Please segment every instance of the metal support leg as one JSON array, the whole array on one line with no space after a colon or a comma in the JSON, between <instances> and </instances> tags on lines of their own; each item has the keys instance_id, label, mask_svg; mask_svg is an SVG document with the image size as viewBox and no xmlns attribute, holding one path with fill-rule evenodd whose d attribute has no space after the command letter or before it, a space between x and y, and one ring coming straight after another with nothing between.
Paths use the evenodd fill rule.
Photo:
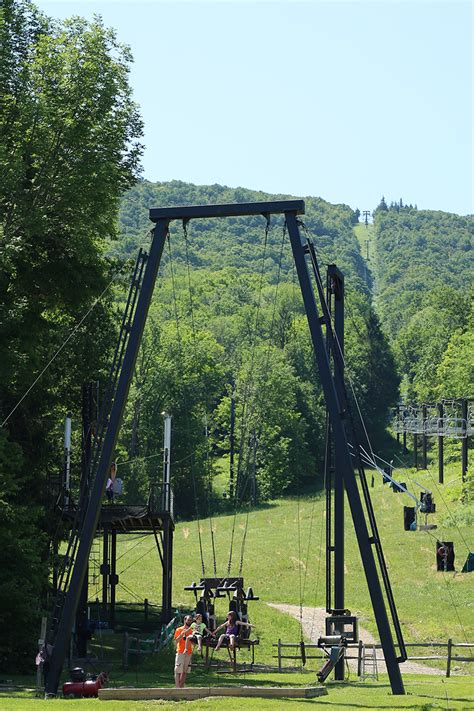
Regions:
<instances>
[{"instance_id":1,"label":"metal support leg","mask_svg":"<svg viewBox=\"0 0 474 711\"><path fill-rule=\"evenodd\" d=\"M159 219L155 227L153 239L145 270L141 289L139 294L135 313L112 406L108 427L104 439L95 478L91 489L89 503L85 516L75 562L55 640L46 687L47 694L56 694L60 676L71 632L80 593L88 562L91 546L99 517L107 479L115 448L139 349L168 229L169 219Z\"/></svg>"},{"instance_id":2,"label":"metal support leg","mask_svg":"<svg viewBox=\"0 0 474 711\"><path fill-rule=\"evenodd\" d=\"M384 599L372 547L373 541L369 535L367 524L349 450L343 423L341 417L341 409L326 350L314 294L309 275L303 246L295 213L285 213L295 262L303 298L315 355L318 366L321 382L331 420L336 450L340 451L343 476L362 560L378 630L383 649L393 694L405 694Z\"/></svg>"}]
</instances>

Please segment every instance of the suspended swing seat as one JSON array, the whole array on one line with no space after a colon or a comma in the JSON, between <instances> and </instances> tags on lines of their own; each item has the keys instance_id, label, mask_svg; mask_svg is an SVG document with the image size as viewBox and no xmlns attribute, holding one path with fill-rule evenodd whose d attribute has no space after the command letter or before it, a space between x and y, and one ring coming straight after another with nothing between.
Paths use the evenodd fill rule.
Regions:
<instances>
[{"instance_id":1,"label":"suspended swing seat","mask_svg":"<svg viewBox=\"0 0 474 711\"><path fill-rule=\"evenodd\" d=\"M197 585L194 581L184 590L193 592L195 597L195 611L203 616L203 621L212 633L217 627L215 612L215 599L228 598L227 611L234 611L241 622L248 622L247 603L259 600L254 594L253 590L250 586L245 590L243 577L218 577L209 578L203 577ZM240 635L236 637L234 650L230 649L226 641L221 645L227 649L233 672L237 671L237 650L244 649L251 651L252 658L248 668L252 669L255 663L255 648L259 643L259 639L251 639L249 635L251 629L243 627ZM208 634L203 640L203 648L205 652L205 668L209 670L218 638Z\"/></svg>"}]
</instances>

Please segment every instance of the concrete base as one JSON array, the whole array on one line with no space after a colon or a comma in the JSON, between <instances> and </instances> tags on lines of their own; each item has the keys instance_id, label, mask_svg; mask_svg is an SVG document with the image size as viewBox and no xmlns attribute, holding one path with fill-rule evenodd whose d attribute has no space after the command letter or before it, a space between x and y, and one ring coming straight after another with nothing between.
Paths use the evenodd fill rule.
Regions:
<instances>
[{"instance_id":1,"label":"concrete base","mask_svg":"<svg viewBox=\"0 0 474 711\"><path fill-rule=\"evenodd\" d=\"M99 700L157 700L162 699L179 701L180 700L193 700L213 696L240 697L285 698L312 698L325 695L328 693L326 688L321 686L309 687L266 687L238 686L228 687L188 687L181 689L171 687L167 688L103 688L99 690Z\"/></svg>"}]
</instances>

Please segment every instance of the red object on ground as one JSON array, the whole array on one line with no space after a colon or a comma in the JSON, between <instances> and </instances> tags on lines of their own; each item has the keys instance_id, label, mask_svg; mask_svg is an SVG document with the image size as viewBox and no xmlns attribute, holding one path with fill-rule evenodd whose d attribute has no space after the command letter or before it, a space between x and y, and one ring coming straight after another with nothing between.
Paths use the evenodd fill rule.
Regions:
<instances>
[{"instance_id":1,"label":"red object on ground","mask_svg":"<svg viewBox=\"0 0 474 711\"><path fill-rule=\"evenodd\" d=\"M107 680L107 675L102 671L95 680L75 681L68 681L63 684L63 696L83 697L97 697L99 689L103 687Z\"/></svg>"}]
</instances>

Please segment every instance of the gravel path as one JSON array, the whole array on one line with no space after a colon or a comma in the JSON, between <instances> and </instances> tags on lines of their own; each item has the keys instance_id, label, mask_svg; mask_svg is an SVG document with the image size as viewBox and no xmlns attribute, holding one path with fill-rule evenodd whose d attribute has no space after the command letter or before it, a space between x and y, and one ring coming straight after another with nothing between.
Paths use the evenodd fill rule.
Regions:
<instances>
[{"instance_id":1,"label":"gravel path","mask_svg":"<svg viewBox=\"0 0 474 711\"><path fill-rule=\"evenodd\" d=\"M325 624L326 612L324 608L303 607L302 612L303 632L306 638L310 639L312 643L317 644L318 638L325 633ZM401 671L406 673L439 675L444 673L442 670L433 668L427 665L408 660L401 665ZM300 609L298 605L266 603L271 607L279 611L290 615L299 621L300 617ZM366 645L375 644L376 640L368 631L359 626L359 637ZM386 669L383 659L383 654L382 650L377 650L378 658L377 656L378 671L384 673ZM357 670L357 660L348 661L351 672Z\"/></svg>"}]
</instances>

